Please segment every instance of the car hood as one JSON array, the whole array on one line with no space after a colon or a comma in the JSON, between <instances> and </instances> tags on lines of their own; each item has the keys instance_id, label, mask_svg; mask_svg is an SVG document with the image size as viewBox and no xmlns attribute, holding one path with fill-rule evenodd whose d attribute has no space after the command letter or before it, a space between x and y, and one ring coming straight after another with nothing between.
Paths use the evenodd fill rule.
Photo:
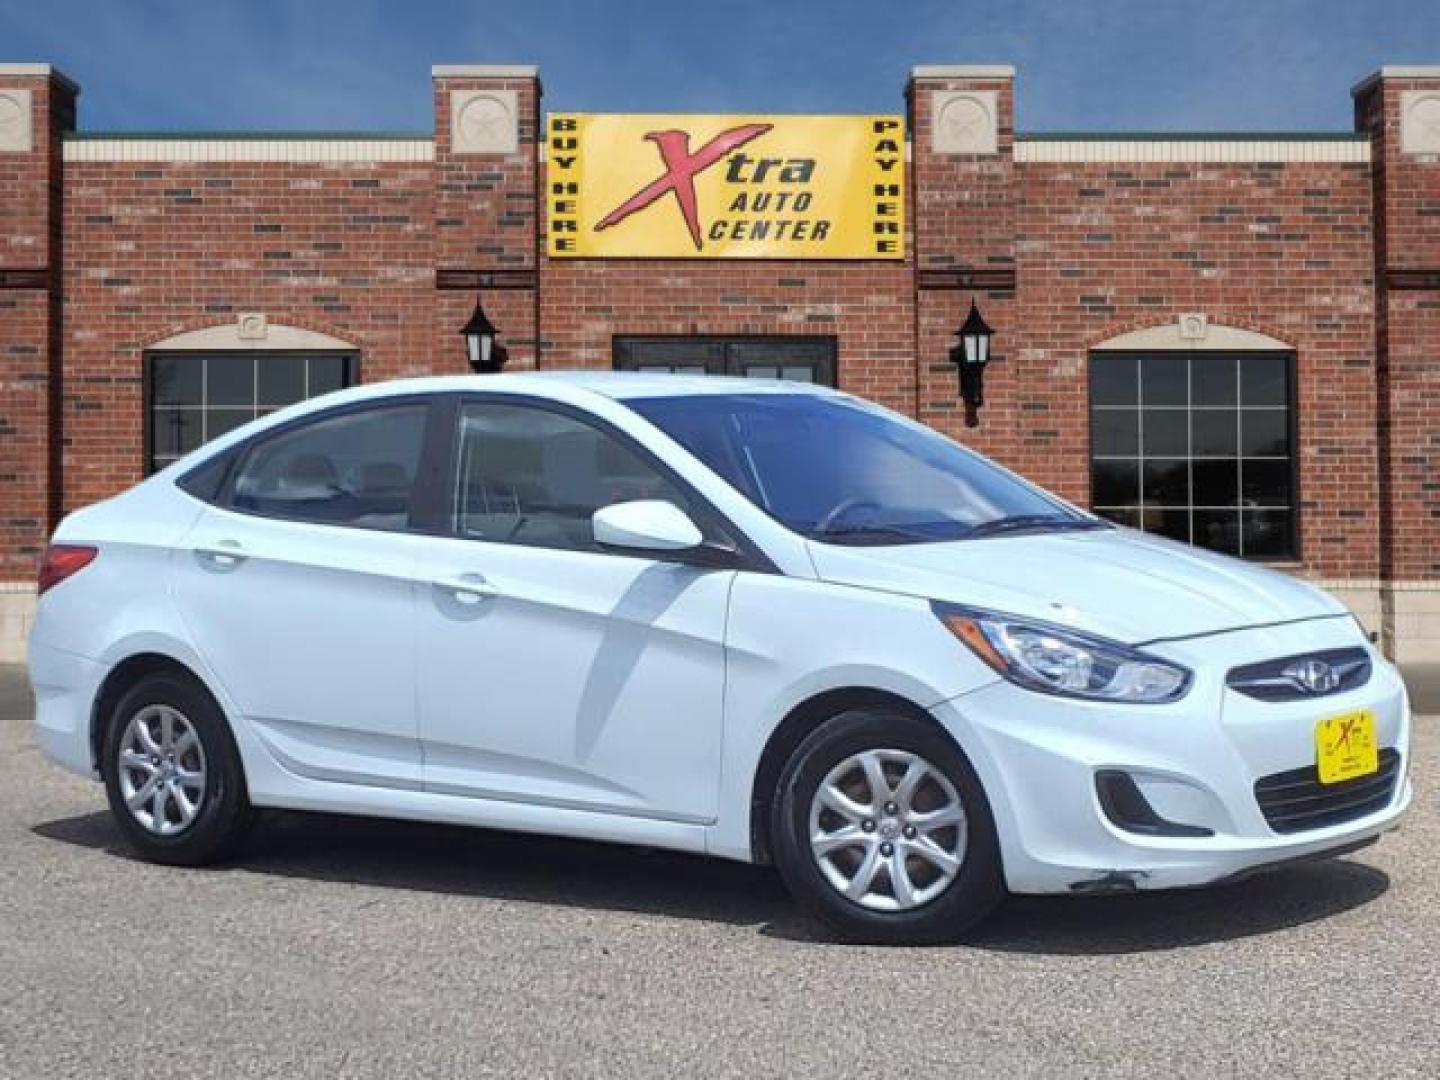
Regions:
<instances>
[{"instance_id":1,"label":"car hood","mask_svg":"<svg viewBox=\"0 0 1440 1080\"><path fill-rule=\"evenodd\" d=\"M1128 529L1110 529L991 537L962 541L874 547L850 547L812 542L808 547L821 580L947 601L1041 619L1133 644L1312 618L1344 616L1347 610L1330 595L1287 575Z\"/></svg>"}]
</instances>

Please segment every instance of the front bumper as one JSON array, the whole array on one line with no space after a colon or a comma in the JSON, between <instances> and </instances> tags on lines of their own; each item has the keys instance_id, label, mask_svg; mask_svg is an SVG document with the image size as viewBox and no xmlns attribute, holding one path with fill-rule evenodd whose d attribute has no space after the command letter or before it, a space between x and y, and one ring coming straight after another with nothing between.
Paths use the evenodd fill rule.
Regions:
<instances>
[{"instance_id":1,"label":"front bumper","mask_svg":"<svg viewBox=\"0 0 1440 1080\"><path fill-rule=\"evenodd\" d=\"M1285 703L1257 701L1226 689L1223 676L1230 668L1256 660L1357 644L1357 633L1348 620L1321 620L1289 626L1241 631L1149 648L1196 671L1195 684L1183 700L1167 706L1115 705L1052 697L999 681L935 707L933 711L970 756L991 799L1008 887L1018 893L1061 893L1189 887L1215 883L1279 863L1354 849L1393 827L1413 798L1408 773L1410 710L1403 684L1394 668L1375 655L1373 675L1364 686L1345 693ZM1315 725L1323 717L1365 708L1375 713L1378 745L1398 752L1399 766L1388 801L1363 816L1308 831L1281 834L1271 829L1254 795L1259 778L1315 763ZM1102 807L1096 777L1107 770L1127 773L1162 819L1208 831L1210 835L1155 835L1117 826Z\"/></svg>"}]
</instances>

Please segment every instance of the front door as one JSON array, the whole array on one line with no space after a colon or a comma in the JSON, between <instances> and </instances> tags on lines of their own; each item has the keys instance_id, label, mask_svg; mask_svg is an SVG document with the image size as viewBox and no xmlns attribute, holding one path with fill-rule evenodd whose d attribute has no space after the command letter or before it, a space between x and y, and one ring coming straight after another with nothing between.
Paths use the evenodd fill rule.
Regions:
<instances>
[{"instance_id":1,"label":"front door","mask_svg":"<svg viewBox=\"0 0 1440 1080\"><path fill-rule=\"evenodd\" d=\"M743 337L619 335L613 339L615 369L660 373L726 375L811 382L832 387L836 385L836 343L833 337L809 336Z\"/></svg>"},{"instance_id":2,"label":"front door","mask_svg":"<svg viewBox=\"0 0 1440 1080\"><path fill-rule=\"evenodd\" d=\"M637 447L587 418L533 403L478 397L458 408L450 537L430 540L417 627L418 696L426 789L439 792L697 822L713 821L717 804L723 689L723 634L732 572L604 552L593 543L591 514L602 505L634 499L667 499L689 509L677 488Z\"/></svg>"}]
</instances>

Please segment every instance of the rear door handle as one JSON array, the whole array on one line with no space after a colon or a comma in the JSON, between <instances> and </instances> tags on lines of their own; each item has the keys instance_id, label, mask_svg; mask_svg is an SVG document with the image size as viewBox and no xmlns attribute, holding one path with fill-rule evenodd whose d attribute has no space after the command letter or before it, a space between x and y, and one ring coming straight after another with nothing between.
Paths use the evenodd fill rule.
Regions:
<instances>
[{"instance_id":1,"label":"rear door handle","mask_svg":"<svg viewBox=\"0 0 1440 1080\"><path fill-rule=\"evenodd\" d=\"M195 554L202 564L218 570L232 570L244 562L246 557L243 548L237 541L228 538L217 541L214 545L197 548Z\"/></svg>"},{"instance_id":2,"label":"rear door handle","mask_svg":"<svg viewBox=\"0 0 1440 1080\"><path fill-rule=\"evenodd\" d=\"M499 596L499 590L481 574L472 572L460 574L450 578L440 579L432 582L433 586L459 603L469 605L474 605Z\"/></svg>"}]
</instances>

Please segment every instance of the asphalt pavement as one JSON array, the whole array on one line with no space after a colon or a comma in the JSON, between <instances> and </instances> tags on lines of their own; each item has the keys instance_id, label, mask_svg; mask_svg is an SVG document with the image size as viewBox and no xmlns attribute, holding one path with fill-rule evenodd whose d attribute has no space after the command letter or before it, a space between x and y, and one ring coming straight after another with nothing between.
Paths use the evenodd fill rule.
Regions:
<instances>
[{"instance_id":1,"label":"asphalt pavement","mask_svg":"<svg viewBox=\"0 0 1440 1080\"><path fill-rule=\"evenodd\" d=\"M1413 760L1419 800L1401 830L1346 860L1300 865L1217 890L1098 899L1013 899L968 945L935 949L874 949L835 944L793 910L774 873L763 869L647 850L442 827L293 814L267 813L236 860L203 872L150 866L127 856L106 814L101 787L57 771L37 751L21 668L0 669L0 1077L669 1077L1176 1076L1434 1077L1440 1074L1440 813L1431 795L1440 765L1440 717L1419 722Z\"/></svg>"}]
</instances>

